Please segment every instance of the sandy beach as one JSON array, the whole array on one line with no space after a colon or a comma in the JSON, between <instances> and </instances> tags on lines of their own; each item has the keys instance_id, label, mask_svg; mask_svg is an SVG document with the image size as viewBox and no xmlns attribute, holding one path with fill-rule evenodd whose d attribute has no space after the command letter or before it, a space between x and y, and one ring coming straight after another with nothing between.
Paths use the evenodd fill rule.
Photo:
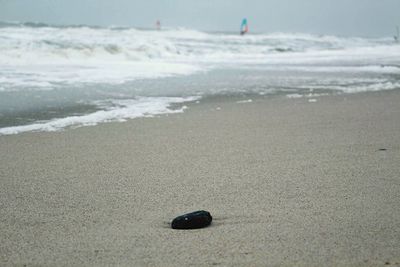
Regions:
<instances>
[{"instance_id":1,"label":"sandy beach","mask_svg":"<svg viewBox=\"0 0 400 267\"><path fill-rule=\"evenodd\" d=\"M108 265L143 266L365 266L400 265L400 90L319 97L315 103L310 103L308 98L289 99L282 96L252 98L252 102L237 103L240 99L225 97L205 99L192 105L182 114L165 115L153 118L140 118L121 123L110 123L58 132L26 133L0 137L0 265L55 266L104 266ZM182 231L170 229L169 222L178 215L200 209L210 210L214 220L210 227L198 230Z\"/></svg>"}]
</instances>

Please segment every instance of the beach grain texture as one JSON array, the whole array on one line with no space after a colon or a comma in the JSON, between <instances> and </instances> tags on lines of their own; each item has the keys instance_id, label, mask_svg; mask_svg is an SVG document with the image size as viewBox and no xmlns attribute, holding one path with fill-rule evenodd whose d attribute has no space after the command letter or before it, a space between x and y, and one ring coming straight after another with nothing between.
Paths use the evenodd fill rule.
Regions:
<instances>
[{"instance_id":1,"label":"beach grain texture","mask_svg":"<svg viewBox=\"0 0 400 267\"><path fill-rule=\"evenodd\" d=\"M123 123L110 123L51 133L27 133L0 137L0 265L71 266L219 266L400 266L400 89L392 91L319 97L313 104L307 98L259 97L240 103L228 97L207 99L189 105L189 109L182 114L136 119ZM170 229L170 221L176 216L199 209L209 210L214 218L209 228L185 231Z\"/></svg>"}]
</instances>

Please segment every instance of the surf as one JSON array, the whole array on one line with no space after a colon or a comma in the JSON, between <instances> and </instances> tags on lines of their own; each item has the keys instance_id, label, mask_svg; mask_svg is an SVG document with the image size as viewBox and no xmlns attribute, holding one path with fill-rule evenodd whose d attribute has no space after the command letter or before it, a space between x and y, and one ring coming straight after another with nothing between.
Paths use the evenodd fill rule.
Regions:
<instances>
[{"instance_id":1,"label":"surf","mask_svg":"<svg viewBox=\"0 0 400 267\"><path fill-rule=\"evenodd\" d=\"M328 92L355 92L388 90L399 88L400 46L394 42L392 37L374 38L348 37L299 33L265 33L249 32L242 36L236 32L206 32L193 29L168 27L145 29L121 26L95 27L88 25L53 25L38 23L14 23L0 23L0 134L9 134L30 131L53 131L112 121L121 121L136 117L172 113L176 110L182 111L185 101L218 95L254 94L258 95L279 94L306 95L312 91L322 95ZM181 105L178 109L172 109L173 105Z\"/></svg>"}]
</instances>

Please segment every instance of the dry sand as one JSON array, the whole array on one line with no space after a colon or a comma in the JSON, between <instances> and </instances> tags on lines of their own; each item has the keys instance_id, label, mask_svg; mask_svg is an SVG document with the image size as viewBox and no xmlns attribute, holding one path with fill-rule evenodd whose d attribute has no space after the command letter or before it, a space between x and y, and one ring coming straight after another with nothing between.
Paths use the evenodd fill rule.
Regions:
<instances>
[{"instance_id":1,"label":"dry sand","mask_svg":"<svg viewBox=\"0 0 400 267\"><path fill-rule=\"evenodd\" d=\"M373 266L400 264L400 90L385 92L320 97L316 103L310 103L307 98L289 99L282 97L252 99L252 103L236 103L235 99L223 98L205 100L198 104L191 104L185 113L153 118L136 119L125 123L111 123L53 133L28 133L10 136L0 136L0 265L95 266L101 265L154 266L220 265L237 266ZM187 231L171 230L168 224L176 215L204 208L211 212L214 218L212 226L204 229Z\"/></svg>"}]
</instances>

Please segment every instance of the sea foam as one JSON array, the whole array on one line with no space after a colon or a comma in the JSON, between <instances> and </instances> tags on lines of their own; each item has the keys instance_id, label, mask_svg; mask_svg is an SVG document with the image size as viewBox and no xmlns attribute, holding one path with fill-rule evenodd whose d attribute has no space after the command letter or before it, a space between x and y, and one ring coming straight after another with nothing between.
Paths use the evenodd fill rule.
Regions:
<instances>
[{"instance_id":1,"label":"sea foam","mask_svg":"<svg viewBox=\"0 0 400 267\"><path fill-rule=\"evenodd\" d=\"M54 131L111 121L121 121L132 118L168 113L182 112L184 108L172 109L170 105L192 100L189 96L198 95L204 96L222 94L256 94L263 95L284 93L289 98L304 96L313 90L313 97L331 92L350 93L396 89L400 88L400 46L390 38L373 38L345 37L296 33L251 33L241 37L238 33L214 33L182 28L165 28L160 31L127 27L93 27L82 25L51 25L40 23L0 23L0 126L0 135L32 131ZM81 103L88 103L96 108L96 112L90 107L85 110ZM36 121L28 125L12 126L18 123L25 124L32 121ZM38 122L43 117L52 119Z\"/></svg>"},{"instance_id":2,"label":"sea foam","mask_svg":"<svg viewBox=\"0 0 400 267\"><path fill-rule=\"evenodd\" d=\"M23 24L3 23L0 27L0 74L3 91L12 91L24 89L55 89L64 84L91 83L102 83L117 84L139 79L157 78L175 75L186 75L212 68L219 65L224 65L240 67L249 65L260 64L272 68L296 67L300 70L324 71L342 67L341 71L371 71L368 66L399 65L400 46L385 38L350 38L293 33L252 34L244 37L237 34L225 34L209 33L180 28L159 31L130 28L107 28L80 26L54 26L43 24L21 23ZM380 72L394 72L398 69L381 67Z\"/></svg>"},{"instance_id":3,"label":"sea foam","mask_svg":"<svg viewBox=\"0 0 400 267\"><path fill-rule=\"evenodd\" d=\"M39 122L32 124L20 126L8 127L0 128L0 135L8 135L31 131L59 131L69 127L76 128L83 126L91 126L106 122L123 121L130 119L141 117L152 117L156 115L162 114L181 113L188 106L183 106L176 108L171 108L171 105L194 101L200 98L198 97L188 97L184 98L180 97L143 97L136 99L130 99L122 100L114 99L99 101L93 103L102 108L103 109L89 114L78 116L71 116L64 118L57 118L47 121Z\"/></svg>"}]
</instances>

